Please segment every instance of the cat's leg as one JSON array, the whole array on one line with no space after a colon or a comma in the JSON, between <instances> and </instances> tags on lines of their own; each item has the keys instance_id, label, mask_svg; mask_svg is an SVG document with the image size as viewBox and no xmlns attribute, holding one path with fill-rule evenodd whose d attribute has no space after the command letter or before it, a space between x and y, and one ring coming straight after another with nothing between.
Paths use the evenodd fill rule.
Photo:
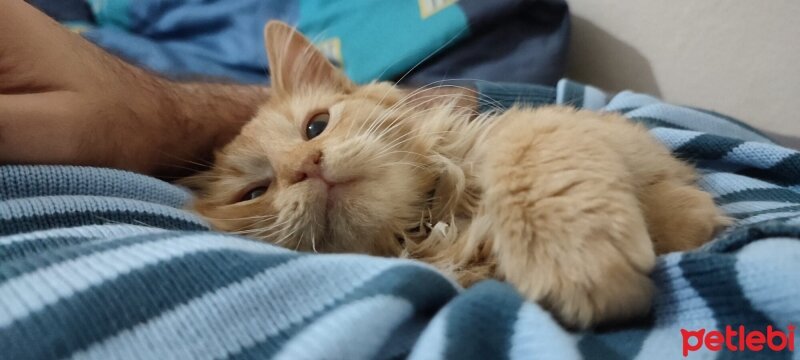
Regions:
<instances>
[{"instance_id":1,"label":"cat's leg","mask_svg":"<svg viewBox=\"0 0 800 360\"><path fill-rule=\"evenodd\" d=\"M726 225L730 225L730 219L724 216L714 203L710 194L685 181L667 180L647 186L643 189L640 198L654 245L656 253L660 254L677 251L683 251L695 248L711 240L715 231Z\"/></svg>"},{"instance_id":2,"label":"cat's leg","mask_svg":"<svg viewBox=\"0 0 800 360\"><path fill-rule=\"evenodd\" d=\"M601 141L593 139L579 129L563 128L563 124L541 121L529 132L533 120L511 113L502 120L507 122L493 129L482 144L483 159L480 178L485 190L479 217L491 222L490 240L497 263L497 276L513 284L530 300L539 302L551 311L566 325L583 328L605 321L622 319L646 313L650 307L653 287L648 275L655 263L655 256L644 218L632 184L630 173L617 153Z\"/></svg>"}]
</instances>

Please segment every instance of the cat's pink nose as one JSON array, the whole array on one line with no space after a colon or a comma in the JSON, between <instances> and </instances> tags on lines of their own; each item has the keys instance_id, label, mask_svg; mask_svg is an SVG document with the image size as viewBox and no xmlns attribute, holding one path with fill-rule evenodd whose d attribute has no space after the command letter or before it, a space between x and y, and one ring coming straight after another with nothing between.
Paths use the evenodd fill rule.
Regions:
<instances>
[{"instance_id":1,"label":"cat's pink nose","mask_svg":"<svg viewBox=\"0 0 800 360\"><path fill-rule=\"evenodd\" d=\"M323 177L321 165L322 157L322 152L318 150L311 153L300 165L299 169L297 170L292 178L292 184L297 183L310 178L315 178L320 179L327 183L329 182Z\"/></svg>"}]
</instances>

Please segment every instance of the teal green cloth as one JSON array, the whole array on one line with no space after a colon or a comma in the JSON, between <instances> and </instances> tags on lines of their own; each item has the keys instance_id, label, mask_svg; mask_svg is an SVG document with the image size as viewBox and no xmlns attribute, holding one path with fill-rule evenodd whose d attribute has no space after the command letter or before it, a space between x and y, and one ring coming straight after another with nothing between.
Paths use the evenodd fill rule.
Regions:
<instances>
[{"instance_id":1,"label":"teal green cloth","mask_svg":"<svg viewBox=\"0 0 800 360\"><path fill-rule=\"evenodd\" d=\"M132 20L129 13L129 9L131 5L131 0L86 0L89 4L94 15L94 19L99 26L112 26L122 29L126 29L130 28Z\"/></svg>"},{"instance_id":2,"label":"teal green cloth","mask_svg":"<svg viewBox=\"0 0 800 360\"><path fill-rule=\"evenodd\" d=\"M454 2L442 1L429 1L429 3L453 3L448 6L444 5L437 9L432 9L435 13L427 14L419 5L417 1L384 1L364 0L342 1L316 0L301 0L298 29L316 43L330 45L322 48L329 51L328 56L342 66L349 77L358 83L365 83L375 79L382 80L393 79L412 68L425 58L426 54L433 54L459 42L463 38L470 34L465 13ZM391 46L384 46L386 42L391 42ZM341 57L336 51L340 50Z\"/></svg>"}]
</instances>

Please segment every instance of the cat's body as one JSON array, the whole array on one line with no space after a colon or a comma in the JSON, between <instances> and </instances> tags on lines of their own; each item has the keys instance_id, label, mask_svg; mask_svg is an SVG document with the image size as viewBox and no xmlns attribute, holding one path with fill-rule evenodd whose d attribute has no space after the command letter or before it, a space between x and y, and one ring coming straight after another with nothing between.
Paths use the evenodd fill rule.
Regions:
<instances>
[{"instance_id":1,"label":"cat's body","mask_svg":"<svg viewBox=\"0 0 800 360\"><path fill-rule=\"evenodd\" d=\"M641 314L649 310L652 288L648 275L654 265L656 253L691 249L709 240L716 228L726 223L709 196L694 185L695 170L675 159L643 129L616 115L554 107L512 109L501 114L477 115L439 97L425 96L424 90L409 94L385 84L353 85L302 37L285 25L271 23L266 32L275 93L259 113L218 156L213 169L186 181L199 191L195 209L220 230L235 232L290 248L322 252L358 252L384 256L406 256L431 263L467 285L486 278L504 279L515 285L528 299L542 303L567 325L582 327Z\"/></svg>"}]
</instances>

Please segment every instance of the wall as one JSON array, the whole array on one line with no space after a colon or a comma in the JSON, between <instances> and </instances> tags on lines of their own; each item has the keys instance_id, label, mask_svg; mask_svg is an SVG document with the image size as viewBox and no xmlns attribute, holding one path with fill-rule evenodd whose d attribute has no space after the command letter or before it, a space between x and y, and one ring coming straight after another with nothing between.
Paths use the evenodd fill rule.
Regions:
<instances>
[{"instance_id":1,"label":"wall","mask_svg":"<svg viewBox=\"0 0 800 360\"><path fill-rule=\"evenodd\" d=\"M611 90L631 89L658 95L672 102L704 107L734 116L763 129L793 136L800 136L800 0L614 0L568 0L573 14L573 35L568 72L569 77Z\"/></svg>"}]
</instances>

